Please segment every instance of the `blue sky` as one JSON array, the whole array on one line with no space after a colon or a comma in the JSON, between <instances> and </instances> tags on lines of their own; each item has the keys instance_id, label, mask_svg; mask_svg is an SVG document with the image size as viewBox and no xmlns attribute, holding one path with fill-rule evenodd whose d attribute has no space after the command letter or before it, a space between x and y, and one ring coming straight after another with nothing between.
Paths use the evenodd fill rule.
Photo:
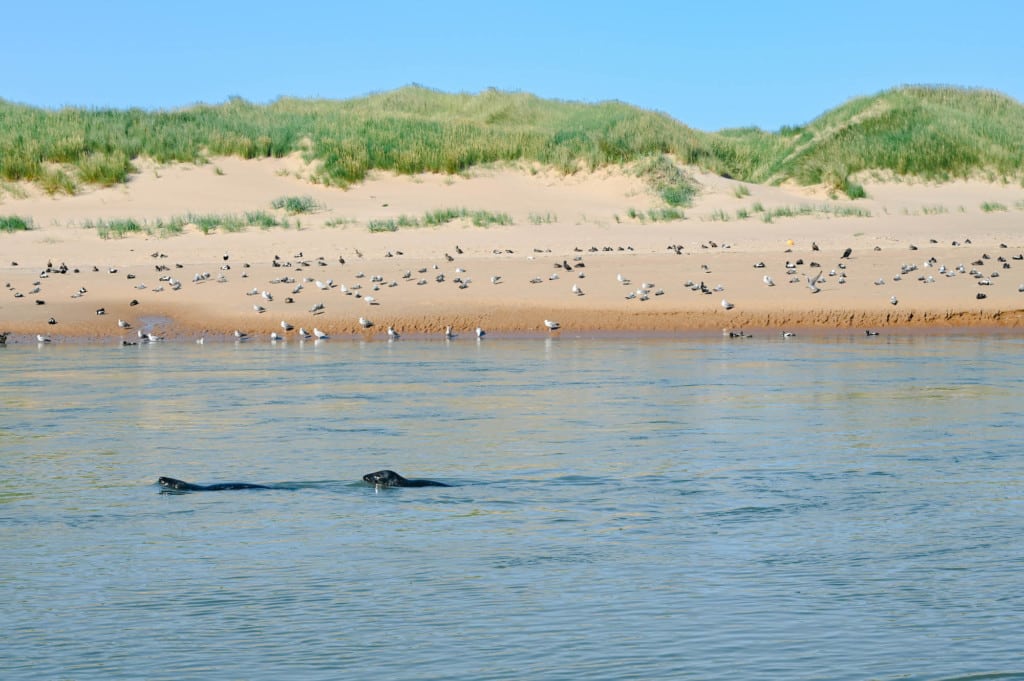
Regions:
<instances>
[{"instance_id":1,"label":"blue sky","mask_svg":"<svg viewBox=\"0 0 1024 681\"><path fill-rule=\"evenodd\" d=\"M198 102L218 103L234 95L262 104L280 96L350 98L415 83L450 92L476 92L489 87L530 92L543 97L585 101L617 100L666 113L684 123L703 130L752 125L768 129L804 123L851 98L906 84L947 84L995 89L1024 102L1024 3L989 0L957 1L763 2L601 2L516 1L430 2L250 2L112 0L102 3L10 1L4 9L6 65L0 73L0 99L41 106L177 108Z\"/></svg>"}]
</instances>

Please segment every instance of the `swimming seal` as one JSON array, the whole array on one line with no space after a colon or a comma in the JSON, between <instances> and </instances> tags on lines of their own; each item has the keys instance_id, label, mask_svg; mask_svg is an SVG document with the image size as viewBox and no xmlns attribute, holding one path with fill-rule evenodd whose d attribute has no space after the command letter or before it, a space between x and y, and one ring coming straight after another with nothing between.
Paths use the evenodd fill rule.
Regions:
<instances>
[{"instance_id":1,"label":"swimming seal","mask_svg":"<svg viewBox=\"0 0 1024 681\"><path fill-rule=\"evenodd\" d=\"M430 486L443 487L450 487L450 485L443 483L425 479L408 479L391 470L383 470L371 473L363 475L364 482L379 487L426 487Z\"/></svg>"},{"instance_id":2,"label":"swimming seal","mask_svg":"<svg viewBox=\"0 0 1024 681\"><path fill-rule=\"evenodd\" d=\"M167 477L159 477L158 484L165 489L177 491L213 491L230 490L253 489L270 489L270 487L263 485L248 483L230 482L232 483L219 483L208 485L199 485L176 479Z\"/></svg>"}]
</instances>

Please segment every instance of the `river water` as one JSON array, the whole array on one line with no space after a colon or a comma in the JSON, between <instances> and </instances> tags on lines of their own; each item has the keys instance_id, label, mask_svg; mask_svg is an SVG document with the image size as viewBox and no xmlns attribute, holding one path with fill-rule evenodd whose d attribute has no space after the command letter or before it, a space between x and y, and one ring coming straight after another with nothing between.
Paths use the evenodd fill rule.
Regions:
<instances>
[{"instance_id":1,"label":"river water","mask_svg":"<svg viewBox=\"0 0 1024 681\"><path fill-rule=\"evenodd\" d=\"M555 339L292 343L12 346L0 349L0 675L5 679L902 679L1024 678L1024 338L1008 335L719 339ZM162 475L198 482L248 481L275 489L162 494L154 481ZM450 483L451 488L375 489L361 482L362 474L382 468Z\"/></svg>"}]
</instances>

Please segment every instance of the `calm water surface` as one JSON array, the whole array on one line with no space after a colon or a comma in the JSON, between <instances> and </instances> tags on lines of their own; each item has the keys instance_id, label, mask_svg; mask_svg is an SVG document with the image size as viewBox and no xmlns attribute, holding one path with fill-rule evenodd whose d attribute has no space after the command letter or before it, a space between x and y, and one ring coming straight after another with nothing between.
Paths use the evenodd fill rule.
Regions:
<instances>
[{"instance_id":1,"label":"calm water surface","mask_svg":"<svg viewBox=\"0 0 1024 681\"><path fill-rule=\"evenodd\" d=\"M476 340L268 344L0 347L0 674L5 679L657 679L935 679L1024 678L1024 511L1024 341L1018 337L765 338L745 340ZM280 489L160 495L154 480L162 474L197 482L246 481L277 485ZM452 483L452 488L374 490L358 481L380 467Z\"/></svg>"}]
</instances>

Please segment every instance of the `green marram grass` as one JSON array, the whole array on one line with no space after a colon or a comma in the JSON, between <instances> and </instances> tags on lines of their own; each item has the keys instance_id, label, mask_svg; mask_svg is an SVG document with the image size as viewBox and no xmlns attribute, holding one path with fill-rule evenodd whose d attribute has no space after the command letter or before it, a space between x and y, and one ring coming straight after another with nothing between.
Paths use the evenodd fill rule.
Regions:
<instances>
[{"instance_id":1,"label":"green marram grass","mask_svg":"<svg viewBox=\"0 0 1024 681\"><path fill-rule=\"evenodd\" d=\"M308 196L284 196L273 200L271 204L274 209L282 209L291 215L312 213L321 209L321 205L312 197Z\"/></svg>"},{"instance_id":2,"label":"green marram grass","mask_svg":"<svg viewBox=\"0 0 1024 681\"><path fill-rule=\"evenodd\" d=\"M118 219L100 220L87 220L82 226L87 229L94 229L102 239L123 238L134 234L145 233L146 231L144 223L131 218Z\"/></svg>"},{"instance_id":3,"label":"green marram grass","mask_svg":"<svg viewBox=\"0 0 1024 681\"><path fill-rule=\"evenodd\" d=\"M146 234L154 236L167 237L183 234L187 226L193 226L206 234L221 230L225 232L242 232L252 225L266 230L275 227L289 228L291 223L268 212L257 210L238 215L234 214L195 214L191 213L166 219L157 219L151 222L129 218L102 220L90 220L83 223L82 228L93 229L102 239L122 238L135 234Z\"/></svg>"},{"instance_id":4,"label":"green marram grass","mask_svg":"<svg viewBox=\"0 0 1024 681\"><path fill-rule=\"evenodd\" d=\"M705 132L692 129L668 116L617 102L585 103L542 99L526 93L487 90L477 94L447 94L417 85L349 100L304 100L283 98L262 106L235 97L219 105L199 105L177 110L36 108L0 100L0 180L35 182L51 193L74 193L80 184L110 185L124 182L136 170L132 161L145 156L159 162L207 162L210 156L228 155L249 158L281 157L299 151L313 164L312 179L325 185L344 186L363 181L370 171L463 173L478 165L507 162L553 167L565 173L627 164L638 169L671 208L687 206L693 190L680 167L692 165L742 182L824 184L853 198L864 194L854 177L867 170L939 180L977 176L1022 178L1024 165L1024 106L997 92L947 87L902 87L850 101L801 126L788 126L773 132L750 128Z\"/></svg>"},{"instance_id":5,"label":"green marram grass","mask_svg":"<svg viewBox=\"0 0 1024 681\"><path fill-rule=\"evenodd\" d=\"M428 211L421 217L412 216L403 214L393 218L377 219L370 220L367 225L370 232L394 232L401 228L436 227L461 219L467 220L473 225L479 227L486 227L494 225L513 225L512 217L506 213L481 210L470 210L466 208L443 208Z\"/></svg>"},{"instance_id":6,"label":"green marram grass","mask_svg":"<svg viewBox=\"0 0 1024 681\"><path fill-rule=\"evenodd\" d=\"M4 232L11 233L21 231L27 231L32 229L33 225L31 218L25 218L18 216L11 215L9 216L0 216L0 232Z\"/></svg>"}]
</instances>

